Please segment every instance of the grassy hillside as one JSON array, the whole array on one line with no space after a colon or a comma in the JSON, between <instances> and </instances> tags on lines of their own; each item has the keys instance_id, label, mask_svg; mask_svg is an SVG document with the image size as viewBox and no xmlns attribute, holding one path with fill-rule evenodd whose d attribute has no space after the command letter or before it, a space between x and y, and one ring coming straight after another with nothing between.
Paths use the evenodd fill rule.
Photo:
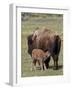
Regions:
<instances>
[{"instance_id":1,"label":"grassy hillside","mask_svg":"<svg viewBox=\"0 0 72 90\"><path fill-rule=\"evenodd\" d=\"M21 16L21 75L22 77L33 76L47 76L51 75L49 76L56 75L63 75L63 66L62 68L63 64L63 46L61 46L61 49L59 57L59 70L53 70L53 59L51 58L50 64L50 68L46 71L40 72L40 70L35 71L37 72L31 71L30 71L32 59L31 58L27 51L28 50L27 43L27 37L31 32L35 30L35 28L40 27L38 28L46 27L53 31L57 32L61 37L62 39L63 37L63 15L51 14L39 14L35 13L37 14L31 13L22 13Z\"/></svg>"}]
</instances>

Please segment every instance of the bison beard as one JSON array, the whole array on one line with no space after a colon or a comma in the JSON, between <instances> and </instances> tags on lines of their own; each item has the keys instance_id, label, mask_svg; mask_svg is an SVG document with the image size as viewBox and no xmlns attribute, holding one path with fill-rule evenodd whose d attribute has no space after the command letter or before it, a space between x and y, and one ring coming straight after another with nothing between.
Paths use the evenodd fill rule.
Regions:
<instances>
[{"instance_id":1,"label":"bison beard","mask_svg":"<svg viewBox=\"0 0 72 90\"><path fill-rule=\"evenodd\" d=\"M40 30L40 34L38 30L38 32L39 36L35 36L35 37L34 41L32 38L34 38L33 35L33 34L29 35L27 39L28 39L28 52L31 56L32 54L32 50L38 48L38 49L42 49L43 51L47 51L48 50L51 54L52 57L54 61L54 69L56 69L57 71L58 67L58 58L61 46L61 40L59 36L60 35L57 35L53 32L49 31L51 30L44 29L43 31L42 29L42 33ZM46 59L45 64L47 69L48 69L50 60L50 57ZM36 34L34 34L34 35L35 35ZM37 39L37 40L36 41L36 39ZM38 42L38 40L39 40L39 41Z\"/></svg>"}]
</instances>

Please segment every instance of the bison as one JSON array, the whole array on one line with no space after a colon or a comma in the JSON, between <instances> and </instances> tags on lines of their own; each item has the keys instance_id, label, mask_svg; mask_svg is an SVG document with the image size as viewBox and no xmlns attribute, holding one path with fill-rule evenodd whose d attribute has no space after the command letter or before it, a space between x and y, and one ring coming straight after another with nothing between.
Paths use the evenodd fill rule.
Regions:
<instances>
[{"instance_id":1,"label":"bison","mask_svg":"<svg viewBox=\"0 0 72 90\"><path fill-rule=\"evenodd\" d=\"M33 32L33 33L29 35L27 39L28 43L28 52L32 57L32 50L35 49L42 49L44 52L49 51L51 55L52 59L53 57L54 63L54 68L53 69L57 70L58 68L58 59L60 51L61 45L61 39L59 35L57 33L50 30L46 28L42 28L44 29L38 29ZM45 64L47 69L48 69L50 60L50 57L46 59Z\"/></svg>"},{"instance_id":2,"label":"bison","mask_svg":"<svg viewBox=\"0 0 72 90\"><path fill-rule=\"evenodd\" d=\"M32 69L31 70L33 70L33 69L36 70L36 63L37 61L40 66L42 72L44 68L45 71L46 69L46 67L44 63L47 58L50 57L50 53L48 51L44 52L43 50L39 49L33 49L32 54L32 60L33 58L32 65Z\"/></svg>"}]
</instances>

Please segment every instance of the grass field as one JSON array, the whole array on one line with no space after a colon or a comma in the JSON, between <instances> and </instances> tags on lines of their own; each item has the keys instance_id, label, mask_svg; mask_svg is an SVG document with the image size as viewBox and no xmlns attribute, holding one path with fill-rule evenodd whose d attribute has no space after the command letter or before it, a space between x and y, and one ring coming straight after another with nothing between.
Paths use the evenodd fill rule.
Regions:
<instances>
[{"instance_id":1,"label":"grass field","mask_svg":"<svg viewBox=\"0 0 72 90\"><path fill-rule=\"evenodd\" d=\"M38 76L50 76L59 75L63 75L63 42L62 44L60 53L59 58L59 63L58 61L59 65L59 70L53 70L53 59L51 58L50 62L49 66L50 65L49 69L45 71L41 72L40 70L36 70L36 73L35 71L31 71L30 68L31 68L31 64L32 60L30 55L28 54L27 49L28 49L27 44L27 37L31 32L35 30L35 28L40 27L38 28L46 27L52 30L52 31L56 31L61 37L62 40L63 38L63 15L51 14L35 14L31 13L33 14L29 13L31 14L24 13L26 14L22 13L21 16L21 76L23 77Z\"/></svg>"}]
</instances>

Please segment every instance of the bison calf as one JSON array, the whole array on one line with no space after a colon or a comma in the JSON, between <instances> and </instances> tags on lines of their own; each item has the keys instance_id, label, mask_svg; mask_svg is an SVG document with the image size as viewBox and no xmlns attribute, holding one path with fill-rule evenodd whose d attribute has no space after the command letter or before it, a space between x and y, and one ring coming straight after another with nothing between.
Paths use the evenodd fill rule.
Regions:
<instances>
[{"instance_id":1,"label":"bison calf","mask_svg":"<svg viewBox=\"0 0 72 90\"><path fill-rule=\"evenodd\" d=\"M32 71L33 69L36 70L36 63L37 61L40 66L41 70L43 70L43 66L45 70L46 68L44 63L47 58L50 57L50 53L48 51L46 52L42 51L44 50L38 49L33 49L32 53L32 57L33 61L32 62Z\"/></svg>"}]
</instances>

